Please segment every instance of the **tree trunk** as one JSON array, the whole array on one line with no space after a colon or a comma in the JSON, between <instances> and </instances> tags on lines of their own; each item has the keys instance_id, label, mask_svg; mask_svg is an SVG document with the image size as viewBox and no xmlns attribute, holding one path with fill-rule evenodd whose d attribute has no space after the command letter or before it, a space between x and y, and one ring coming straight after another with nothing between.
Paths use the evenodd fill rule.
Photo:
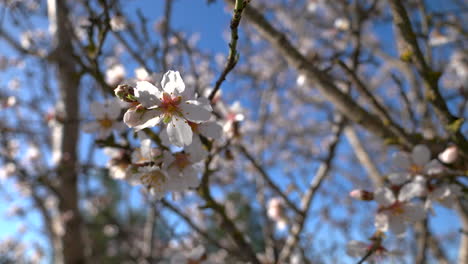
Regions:
<instances>
[{"instance_id":1,"label":"tree trunk","mask_svg":"<svg viewBox=\"0 0 468 264\"><path fill-rule=\"evenodd\" d=\"M60 99L58 107L61 119L59 138L59 157L58 161L57 172L59 179L59 207L64 233L61 239L63 251L63 259L65 264L78 264L85 263L84 245L82 227L82 221L78 203L78 167L77 146L79 138L79 107L78 103L80 78L77 73L75 60L72 55L73 51L71 31L70 25L67 17L68 13L65 1L59 0L49 0L49 18L51 22L57 24L51 26L54 36L55 45L56 45L53 57L57 69L57 77L60 94Z\"/></svg>"}]
</instances>

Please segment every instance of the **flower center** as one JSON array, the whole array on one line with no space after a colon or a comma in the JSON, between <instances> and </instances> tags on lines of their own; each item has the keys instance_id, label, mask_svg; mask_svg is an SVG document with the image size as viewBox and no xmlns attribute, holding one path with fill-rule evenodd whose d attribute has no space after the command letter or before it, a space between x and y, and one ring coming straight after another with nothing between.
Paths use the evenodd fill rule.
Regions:
<instances>
[{"instance_id":1,"label":"flower center","mask_svg":"<svg viewBox=\"0 0 468 264\"><path fill-rule=\"evenodd\" d=\"M101 127L107 129L107 128L111 128L113 123L112 120L111 120L106 117L107 118L102 119L98 121Z\"/></svg>"},{"instance_id":2,"label":"flower center","mask_svg":"<svg viewBox=\"0 0 468 264\"><path fill-rule=\"evenodd\" d=\"M165 176L162 172L158 170L154 170L144 174L140 177L141 182L146 186L155 188L158 191L162 191L163 187L166 182L166 178Z\"/></svg>"},{"instance_id":3,"label":"flower center","mask_svg":"<svg viewBox=\"0 0 468 264\"><path fill-rule=\"evenodd\" d=\"M417 174L421 172L422 172L423 168L420 166L416 164L412 164L409 169L409 171L413 174Z\"/></svg>"},{"instance_id":4,"label":"flower center","mask_svg":"<svg viewBox=\"0 0 468 264\"><path fill-rule=\"evenodd\" d=\"M391 205L389 209L391 210L393 215L400 215L404 213L404 209L403 204L404 203L396 202L392 205Z\"/></svg>"},{"instance_id":5,"label":"flower center","mask_svg":"<svg viewBox=\"0 0 468 264\"><path fill-rule=\"evenodd\" d=\"M189 121L187 122L188 124L191 128L193 132L198 133L199 124L192 122Z\"/></svg>"},{"instance_id":6,"label":"flower center","mask_svg":"<svg viewBox=\"0 0 468 264\"><path fill-rule=\"evenodd\" d=\"M164 117L163 122L168 123L171 119L174 114L176 114L180 116L182 115L179 106L182 100L181 96L174 97L174 98L169 94L165 92L164 92L160 102L162 102L161 107L164 113Z\"/></svg>"},{"instance_id":7,"label":"flower center","mask_svg":"<svg viewBox=\"0 0 468 264\"><path fill-rule=\"evenodd\" d=\"M190 165L190 162L187 155L183 153L178 153L174 155L175 157L175 159L174 164L181 169L183 169L189 165Z\"/></svg>"}]
</instances>

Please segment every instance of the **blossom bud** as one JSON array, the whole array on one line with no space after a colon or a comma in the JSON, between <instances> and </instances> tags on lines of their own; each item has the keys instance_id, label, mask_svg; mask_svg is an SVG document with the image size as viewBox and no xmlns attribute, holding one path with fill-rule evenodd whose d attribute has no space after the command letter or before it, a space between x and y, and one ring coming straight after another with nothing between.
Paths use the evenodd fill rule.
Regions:
<instances>
[{"instance_id":1,"label":"blossom bud","mask_svg":"<svg viewBox=\"0 0 468 264\"><path fill-rule=\"evenodd\" d=\"M128 85L124 84L117 86L116 90L115 88L114 91L115 95L121 100L125 102L131 102L129 103L136 102L137 102L137 98L136 100L134 93L134 88Z\"/></svg>"},{"instance_id":2,"label":"blossom bud","mask_svg":"<svg viewBox=\"0 0 468 264\"><path fill-rule=\"evenodd\" d=\"M447 148L444 151L438 155L439 160L446 164L451 164L455 162L457 160L458 156L458 148L455 146L451 146Z\"/></svg>"},{"instance_id":3,"label":"blossom bud","mask_svg":"<svg viewBox=\"0 0 468 264\"><path fill-rule=\"evenodd\" d=\"M355 190L354 190L349 193L350 197L351 197L358 200L367 201L372 201L374 198L374 194L375 193L367 191L358 189Z\"/></svg>"}]
</instances>

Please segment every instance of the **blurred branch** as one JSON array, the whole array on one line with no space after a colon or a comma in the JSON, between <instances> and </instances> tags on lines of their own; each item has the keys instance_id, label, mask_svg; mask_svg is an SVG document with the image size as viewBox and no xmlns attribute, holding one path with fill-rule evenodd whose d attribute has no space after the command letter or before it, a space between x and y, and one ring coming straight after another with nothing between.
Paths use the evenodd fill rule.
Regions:
<instances>
[{"instance_id":1,"label":"blurred branch","mask_svg":"<svg viewBox=\"0 0 468 264\"><path fill-rule=\"evenodd\" d=\"M166 200L162 198L161 202L165 207L169 209L174 213L181 217L185 222L199 234L203 237L210 243L221 249L225 250L232 255L236 257L237 253L232 251L230 248L224 246L216 239L212 237L209 233L197 226L195 222L192 221L191 217L182 212L182 211L172 204Z\"/></svg>"},{"instance_id":2,"label":"blurred branch","mask_svg":"<svg viewBox=\"0 0 468 264\"><path fill-rule=\"evenodd\" d=\"M403 128L398 125L391 117L388 110L384 108L384 107L374 96L364 83L358 76L357 73L347 66L343 61L339 60L338 63L344 70L349 77L355 85L355 87L361 94L371 105L371 106L377 114L377 115L383 122L386 125L400 138L406 141L411 141L410 137L406 133Z\"/></svg>"},{"instance_id":3,"label":"blurred branch","mask_svg":"<svg viewBox=\"0 0 468 264\"><path fill-rule=\"evenodd\" d=\"M383 139L390 140L409 148L414 144L404 138L400 138L392 131L376 116L368 112L356 103L353 99L338 88L333 81L334 79L327 72L320 70L303 56L296 47L293 46L286 36L270 24L262 14L255 8L251 6L247 6L244 13L246 18L272 46L275 49L284 57L289 64L299 72L305 75L309 81L317 85L317 89L324 95L326 99L333 103L342 114L351 121L358 123L377 136ZM228 3L233 4L233 0L226 0Z\"/></svg>"},{"instance_id":4,"label":"blurred branch","mask_svg":"<svg viewBox=\"0 0 468 264\"><path fill-rule=\"evenodd\" d=\"M297 216L297 220L292 227L289 235L286 240L285 245L281 251L279 258L279 263L287 263L288 260L299 242L299 237L304 227L312 201L324 180L331 169L332 163L336 153L336 148L339 142L346 122L343 117L340 116L338 122L333 129L333 139L330 144L328 150L328 155L318 169L304 196L302 197L300 209L301 213Z\"/></svg>"},{"instance_id":5,"label":"blurred branch","mask_svg":"<svg viewBox=\"0 0 468 264\"><path fill-rule=\"evenodd\" d=\"M272 180L272 179L265 170L255 159L242 144L238 144L238 148L243 155L249 160L254 167L259 173L267 184L278 194L295 213L300 215L304 213L297 207L295 203L290 200L287 196Z\"/></svg>"},{"instance_id":6,"label":"blurred branch","mask_svg":"<svg viewBox=\"0 0 468 264\"><path fill-rule=\"evenodd\" d=\"M369 155L368 151L365 148L355 130L355 129L350 125L345 128L345 134L348 141L352 147L357 158L361 164L367 172L375 187L381 187L384 183L384 179L381 174L377 167L376 167L374 162Z\"/></svg>"},{"instance_id":7,"label":"blurred branch","mask_svg":"<svg viewBox=\"0 0 468 264\"><path fill-rule=\"evenodd\" d=\"M463 119L452 115L446 104L446 103L439 90L438 83L440 73L434 72L427 63L417 41L417 37L413 30L408 14L401 0L388 0L392 11L393 22L398 30L397 33L400 35L405 47L402 53L402 59L413 62L425 83L425 97L433 106L438 117L444 126L446 131L450 134L453 141L461 147L462 151L466 153L468 150L468 142L460 130L464 121Z\"/></svg>"}]
</instances>

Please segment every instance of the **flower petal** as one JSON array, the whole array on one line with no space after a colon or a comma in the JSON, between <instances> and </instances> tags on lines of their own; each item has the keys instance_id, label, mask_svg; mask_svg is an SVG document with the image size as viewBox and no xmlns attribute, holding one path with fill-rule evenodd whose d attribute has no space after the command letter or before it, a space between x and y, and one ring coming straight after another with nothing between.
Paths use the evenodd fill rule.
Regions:
<instances>
[{"instance_id":1,"label":"flower petal","mask_svg":"<svg viewBox=\"0 0 468 264\"><path fill-rule=\"evenodd\" d=\"M197 123L203 122L208 120L211 116L211 112L206 109L202 106L198 104L199 103L194 100L190 100L190 101L183 102L180 106L180 108L185 118L190 121Z\"/></svg>"},{"instance_id":2,"label":"flower petal","mask_svg":"<svg viewBox=\"0 0 468 264\"><path fill-rule=\"evenodd\" d=\"M387 213L384 212L376 214L374 221L375 228L378 230L385 232L388 230L389 222L389 216Z\"/></svg>"},{"instance_id":3,"label":"flower petal","mask_svg":"<svg viewBox=\"0 0 468 264\"><path fill-rule=\"evenodd\" d=\"M161 103L162 94L160 90L152 84L146 81L138 81L136 87L135 92L135 96L142 105L143 107L147 108L151 108L157 106L159 106Z\"/></svg>"},{"instance_id":4,"label":"flower petal","mask_svg":"<svg viewBox=\"0 0 468 264\"><path fill-rule=\"evenodd\" d=\"M392 159L393 165L397 168L407 170L411 167L411 159L408 153L404 152L398 152L393 154Z\"/></svg>"},{"instance_id":5,"label":"flower petal","mask_svg":"<svg viewBox=\"0 0 468 264\"><path fill-rule=\"evenodd\" d=\"M412 153L411 152L411 157L414 163L420 166L423 166L430 161L431 155L431 153L428 147L425 145L424 145L421 144L414 147Z\"/></svg>"},{"instance_id":6,"label":"flower petal","mask_svg":"<svg viewBox=\"0 0 468 264\"><path fill-rule=\"evenodd\" d=\"M182 175L183 173L183 178L184 184L186 188L194 188L198 187L199 184L198 173L192 166L188 166L183 170Z\"/></svg>"},{"instance_id":7,"label":"flower petal","mask_svg":"<svg viewBox=\"0 0 468 264\"><path fill-rule=\"evenodd\" d=\"M419 204L413 203L408 203L404 205L404 217L406 221L413 223L422 220L426 217L426 212L423 205L418 203Z\"/></svg>"},{"instance_id":8,"label":"flower petal","mask_svg":"<svg viewBox=\"0 0 468 264\"><path fill-rule=\"evenodd\" d=\"M222 135L222 133L223 129L221 125L216 122L206 122L199 125L198 128L199 131L203 136L215 139L219 139Z\"/></svg>"},{"instance_id":9,"label":"flower petal","mask_svg":"<svg viewBox=\"0 0 468 264\"><path fill-rule=\"evenodd\" d=\"M163 160L162 169L167 170L170 165L175 161L175 157L173 155L170 151L164 151L163 154Z\"/></svg>"},{"instance_id":10,"label":"flower petal","mask_svg":"<svg viewBox=\"0 0 468 264\"><path fill-rule=\"evenodd\" d=\"M94 121L92 122L87 123L82 126L82 130L86 132L87 133L91 133L95 132L100 129L100 124L97 122Z\"/></svg>"},{"instance_id":11,"label":"flower petal","mask_svg":"<svg viewBox=\"0 0 468 264\"><path fill-rule=\"evenodd\" d=\"M388 225L389 223L389 228L395 235L400 236L404 234L406 230L406 225L404 221L404 218L398 215L390 215L389 218Z\"/></svg>"},{"instance_id":12,"label":"flower petal","mask_svg":"<svg viewBox=\"0 0 468 264\"><path fill-rule=\"evenodd\" d=\"M97 101L93 101L90 105L90 110L93 115L96 119L100 119L104 118L105 114L105 108L103 104Z\"/></svg>"},{"instance_id":13,"label":"flower petal","mask_svg":"<svg viewBox=\"0 0 468 264\"><path fill-rule=\"evenodd\" d=\"M159 124L161 120L161 115L159 110L157 109L153 109L155 110L149 110L147 111L140 117L139 124L134 127L135 131L139 131L139 130L150 127L153 127Z\"/></svg>"},{"instance_id":14,"label":"flower petal","mask_svg":"<svg viewBox=\"0 0 468 264\"><path fill-rule=\"evenodd\" d=\"M164 91L172 95L178 95L184 92L185 88L185 85L178 71L174 71L170 70L170 71L166 72L163 77L161 83L161 85Z\"/></svg>"},{"instance_id":15,"label":"flower petal","mask_svg":"<svg viewBox=\"0 0 468 264\"><path fill-rule=\"evenodd\" d=\"M400 185L404 183L410 179L410 175L407 173L390 173L388 177L389 181L394 185Z\"/></svg>"},{"instance_id":16,"label":"flower petal","mask_svg":"<svg viewBox=\"0 0 468 264\"><path fill-rule=\"evenodd\" d=\"M172 117L171 121L167 126L167 132L169 139L171 143L177 146L182 147L185 145L190 145L192 142L192 135L193 135L191 127L187 124L186 120L182 118L174 116L175 117Z\"/></svg>"},{"instance_id":17,"label":"flower petal","mask_svg":"<svg viewBox=\"0 0 468 264\"><path fill-rule=\"evenodd\" d=\"M114 120L118 119L121 113L121 107L120 100L116 99L109 99L105 101L105 112L108 118L112 120Z\"/></svg>"},{"instance_id":18,"label":"flower petal","mask_svg":"<svg viewBox=\"0 0 468 264\"><path fill-rule=\"evenodd\" d=\"M204 148L198 135L194 134L192 140L192 144L185 148L186 152L189 154L190 160L193 164L194 163L201 161L207 157L208 155L208 151Z\"/></svg>"},{"instance_id":19,"label":"flower petal","mask_svg":"<svg viewBox=\"0 0 468 264\"><path fill-rule=\"evenodd\" d=\"M374 194L374 199L378 204L386 207L391 205L396 201L393 192L389 189L385 187L384 187L376 190Z\"/></svg>"},{"instance_id":20,"label":"flower petal","mask_svg":"<svg viewBox=\"0 0 468 264\"><path fill-rule=\"evenodd\" d=\"M418 197L423 196L426 192L426 180L421 176L417 176L414 181L404 185L401 189L398 196L398 200L401 201L408 201L416 197Z\"/></svg>"}]
</instances>

